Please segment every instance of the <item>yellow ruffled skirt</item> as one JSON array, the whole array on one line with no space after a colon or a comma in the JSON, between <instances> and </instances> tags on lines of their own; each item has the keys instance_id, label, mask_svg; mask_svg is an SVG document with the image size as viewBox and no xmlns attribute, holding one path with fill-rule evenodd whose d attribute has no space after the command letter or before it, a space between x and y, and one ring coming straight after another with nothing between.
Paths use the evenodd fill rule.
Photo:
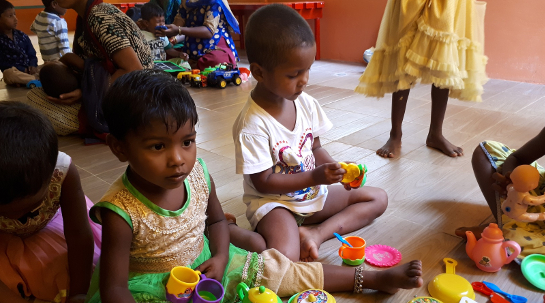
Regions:
<instances>
[{"instance_id":1,"label":"yellow ruffled skirt","mask_svg":"<svg viewBox=\"0 0 545 303\"><path fill-rule=\"evenodd\" d=\"M381 24L375 50L372 58L355 90L368 96L381 97L385 94L414 87L418 80L425 84L433 84L438 87L450 89L450 97L462 100L480 102L484 84L488 80L485 71L487 59L484 55L484 16L486 5L484 1L466 0L389 0L387 4Z\"/></svg>"}]
</instances>

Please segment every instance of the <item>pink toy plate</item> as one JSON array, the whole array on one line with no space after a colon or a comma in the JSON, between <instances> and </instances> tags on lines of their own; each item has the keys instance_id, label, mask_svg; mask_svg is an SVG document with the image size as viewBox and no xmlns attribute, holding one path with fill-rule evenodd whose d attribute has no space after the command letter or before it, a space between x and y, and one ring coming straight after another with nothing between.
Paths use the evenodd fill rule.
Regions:
<instances>
[{"instance_id":1,"label":"pink toy plate","mask_svg":"<svg viewBox=\"0 0 545 303\"><path fill-rule=\"evenodd\" d=\"M373 245L365 248L365 257L366 261L372 265L382 267L390 267L395 265L401 261L402 257L401 253L396 249L392 247L384 245Z\"/></svg>"}]
</instances>

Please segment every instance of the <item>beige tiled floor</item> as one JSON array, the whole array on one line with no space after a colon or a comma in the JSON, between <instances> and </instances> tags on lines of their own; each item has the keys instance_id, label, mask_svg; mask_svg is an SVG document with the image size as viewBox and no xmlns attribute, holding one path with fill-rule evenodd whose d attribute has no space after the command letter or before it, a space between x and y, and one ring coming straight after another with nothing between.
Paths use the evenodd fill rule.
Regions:
<instances>
[{"instance_id":1,"label":"beige tiled floor","mask_svg":"<svg viewBox=\"0 0 545 303\"><path fill-rule=\"evenodd\" d=\"M530 303L541 302L543 294L525 280L517 264L506 265L499 273L492 274L479 271L465 253L463 242L452 234L457 226L474 225L490 220L491 215L473 177L470 161L471 152L479 142L485 139L500 140L512 147L518 147L539 132L543 126L545 86L490 79L485 87L484 102L479 104L454 100L450 102L445 123L445 133L453 142L462 145L467 155L453 160L424 145L428 127L430 111L430 87L418 86L411 91L404 127L403 155L398 159L388 160L375 156L374 151L386 141L390 127L390 95L380 100L366 98L352 92L363 70L363 66L323 61L318 61L313 66L307 92L317 98L335 124L334 128L321 138L325 147L337 160L350 160L367 164L369 171L368 185L384 188L389 194L389 207L385 214L369 226L353 233L365 238L368 244L382 244L394 246L403 253L403 261L423 259L425 287L418 289L400 292L392 296L378 293L359 296L348 294L334 294L338 302L406 302L416 295L427 295L426 284L445 269L441 260L446 256L458 260L457 273L472 281L487 280L500 285L503 290L528 297ZM204 158L216 182L218 194L225 211L235 213L243 226L249 227L244 215L245 208L242 202L242 177L235 174L234 149L231 136L231 126L254 84L250 82L237 87L231 86L223 90L213 88L189 89L198 107L200 121L198 125L198 156ZM125 165L116 160L105 145L83 146L81 138L74 136L60 138L60 149L70 155L79 169L85 193L96 202L116 178L123 172ZM336 252L339 246L337 241L329 240L320 247L321 262L341 265L341 261ZM8 88L0 83L0 100L24 100L27 89ZM477 302L487 302L486 298L477 293ZM366 265L369 270L379 270Z\"/></svg>"}]
</instances>

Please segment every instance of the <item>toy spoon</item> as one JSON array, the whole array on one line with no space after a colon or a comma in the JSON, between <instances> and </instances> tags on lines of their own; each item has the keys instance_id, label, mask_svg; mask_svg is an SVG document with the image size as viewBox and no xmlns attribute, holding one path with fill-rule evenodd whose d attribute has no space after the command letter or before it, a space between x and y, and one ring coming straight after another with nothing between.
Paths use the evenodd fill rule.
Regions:
<instances>
[{"instance_id":1,"label":"toy spoon","mask_svg":"<svg viewBox=\"0 0 545 303\"><path fill-rule=\"evenodd\" d=\"M349 247L353 247L352 245L341 236L337 233L334 233L334 236L341 242L349 246Z\"/></svg>"},{"instance_id":2,"label":"toy spoon","mask_svg":"<svg viewBox=\"0 0 545 303\"><path fill-rule=\"evenodd\" d=\"M471 284L474 290L480 292L485 295L490 297L490 301L493 303L509 303L509 301L508 301L499 295L494 292L483 283L481 282L473 282Z\"/></svg>"},{"instance_id":3,"label":"toy spoon","mask_svg":"<svg viewBox=\"0 0 545 303\"><path fill-rule=\"evenodd\" d=\"M484 284L493 291L502 295L503 295L512 302L515 303L525 303L527 302L527 298L520 296L510 294L503 291L496 285L492 283L484 281L483 282Z\"/></svg>"}]
</instances>

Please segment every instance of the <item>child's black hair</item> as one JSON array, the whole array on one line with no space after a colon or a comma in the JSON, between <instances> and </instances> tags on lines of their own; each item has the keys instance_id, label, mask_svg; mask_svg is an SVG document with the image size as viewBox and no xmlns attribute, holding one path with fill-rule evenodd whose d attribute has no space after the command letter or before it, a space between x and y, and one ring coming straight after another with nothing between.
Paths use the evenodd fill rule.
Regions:
<instances>
[{"instance_id":1,"label":"child's black hair","mask_svg":"<svg viewBox=\"0 0 545 303\"><path fill-rule=\"evenodd\" d=\"M58 151L58 139L51 123L42 113L26 104L14 101L2 101L0 105L0 190L0 204L7 204L18 198L23 198L38 193L41 188L50 181L57 161Z\"/></svg>"},{"instance_id":2,"label":"child's black hair","mask_svg":"<svg viewBox=\"0 0 545 303\"><path fill-rule=\"evenodd\" d=\"M135 132L148 125L154 119L162 120L169 131L169 119L175 120L177 125L176 131L188 121L194 126L198 120L198 116L195 104L187 89L175 78L165 72L156 70L141 70L128 73L118 78L109 89L103 101L102 107L105 119L109 127L110 134L119 140L124 140L128 132Z\"/></svg>"},{"instance_id":3,"label":"child's black hair","mask_svg":"<svg viewBox=\"0 0 545 303\"><path fill-rule=\"evenodd\" d=\"M144 20L148 21L155 17L159 17L164 16L164 12L162 8L158 5L154 3L149 2L144 4L141 8L141 16L142 20Z\"/></svg>"},{"instance_id":4,"label":"child's black hair","mask_svg":"<svg viewBox=\"0 0 545 303\"><path fill-rule=\"evenodd\" d=\"M0 0L0 14L2 14L8 9L12 9L14 8L13 4L8 1L4 0Z\"/></svg>"},{"instance_id":5,"label":"child's black hair","mask_svg":"<svg viewBox=\"0 0 545 303\"><path fill-rule=\"evenodd\" d=\"M270 71L280 64L286 55L286 51L298 47L310 47L315 45L315 41L313 33L306 20L297 13L294 9L282 4L272 4L263 7L255 11L251 16L246 26L245 37L245 45L248 59L250 63L256 63Z\"/></svg>"},{"instance_id":6,"label":"child's black hair","mask_svg":"<svg viewBox=\"0 0 545 303\"><path fill-rule=\"evenodd\" d=\"M47 95L58 99L60 95L71 92L79 88L79 83L78 79L75 74L70 68L63 64L46 64L40 69L39 75L42 86L44 90Z\"/></svg>"},{"instance_id":7,"label":"child's black hair","mask_svg":"<svg viewBox=\"0 0 545 303\"><path fill-rule=\"evenodd\" d=\"M45 7L46 8L52 7L51 6L51 5L54 0L42 0L42 2Z\"/></svg>"}]
</instances>

